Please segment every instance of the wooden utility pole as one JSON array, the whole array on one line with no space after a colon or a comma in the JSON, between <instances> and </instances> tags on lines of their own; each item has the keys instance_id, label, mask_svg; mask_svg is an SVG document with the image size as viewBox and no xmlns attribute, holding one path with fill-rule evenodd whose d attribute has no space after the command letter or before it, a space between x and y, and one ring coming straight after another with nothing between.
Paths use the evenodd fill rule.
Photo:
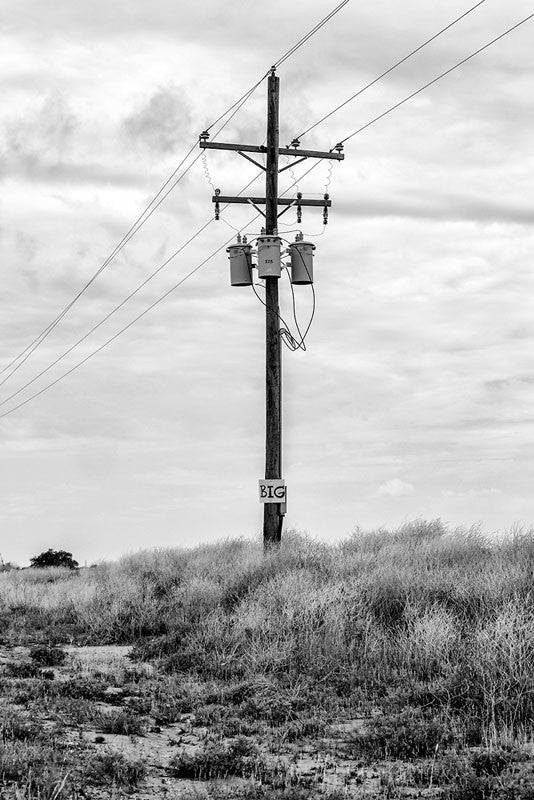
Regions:
<instances>
[{"instance_id":1,"label":"wooden utility pole","mask_svg":"<svg viewBox=\"0 0 534 800\"><path fill-rule=\"evenodd\" d=\"M268 78L267 121L267 137L265 146L245 145L214 142L208 142L209 134L206 130L200 136L199 146L204 149L216 149L233 150L266 171L265 197L242 197L222 196L217 188L212 200L215 204L215 217L219 219L220 203L245 203L253 205L265 218L265 236L276 236L279 216L292 206L296 206L299 220L302 206L320 206L324 208L325 222L328 208L332 204L327 194L323 200L304 199L299 193L296 199L278 198L278 174L289 167L278 168L279 154L299 159L290 166L310 158L318 158L332 160L343 160L342 145L336 145L335 152L301 150L299 140L293 140L291 148L279 148L279 80L273 66ZM282 481L282 419L281 346L279 306L279 277L271 276L265 277L266 346L266 423L265 480ZM280 544L285 502L264 502L264 516L263 537L265 550ZM246 153L262 153L266 155L265 167L251 157ZM284 205L282 212L278 213L278 205ZM265 204L265 213L257 208ZM281 495L275 494L272 501Z\"/></svg>"},{"instance_id":2,"label":"wooden utility pole","mask_svg":"<svg viewBox=\"0 0 534 800\"><path fill-rule=\"evenodd\" d=\"M282 426L281 419L281 347L279 317L279 301L278 278L268 276L265 280L266 344L266 428L265 479L278 479L282 478L281 439ZM278 206L279 95L279 80L273 68L268 79L266 177L266 203L265 226L267 235L277 234ZM280 543L283 519L280 503L264 503L263 545L269 547Z\"/></svg>"}]
</instances>

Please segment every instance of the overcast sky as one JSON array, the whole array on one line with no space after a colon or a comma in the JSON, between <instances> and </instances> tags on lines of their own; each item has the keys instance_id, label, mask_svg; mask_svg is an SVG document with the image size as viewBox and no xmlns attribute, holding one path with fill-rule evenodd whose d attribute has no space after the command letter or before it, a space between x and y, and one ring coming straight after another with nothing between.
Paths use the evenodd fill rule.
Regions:
<instances>
[{"instance_id":1,"label":"overcast sky","mask_svg":"<svg viewBox=\"0 0 534 800\"><path fill-rule=\"evenodd\" d=\"M289 487L288 526L333 542L354 530L437 516L454 525L481 523L489 534L534 522L534 332L533 227L534 25L531 21L346 144L346 161L334 165L329 188L333 203L326 232L314 240L317 310L305 353L284 351L284 475ZM0 369L19 353L54 319L102 263L205 128L259 78L273 62L336 4L313 0L297 3L205 0L202 4L139 0L0 0L0 266ZM46 547L66 548L82 563L152 546L192 545L226 536L258 536L263 519L256 486L264 468L264 309L249 289L231 288L224 248L171 296L97 356L42 395L0 421L0 553L22 564ZM280 68L282 145L468 8L470 0L378 0L366 4L353 1ZM209 179L226 194L237 194L258 170L236 154L211 151L204 166L201 160L21 368L0 389L2 401L56 359L213 216ZM389 76L302 139L303 146L326 149L533 11L531 0L490 0ZM86 342L0 410L5 411L70 368L126 324L234 234L223 221L213 223ZM222 133L221 140L261 144L265 137L265 82ZM323 161L298 187L311 196L324 193L330 173ZM250 209L233 205L223 216L230 225L257 233ZM321 210L305 209L301 228L306 236L323 232ZM299 318L305 325L311 308L310 287L296 287ZM289 313L289 284L281 282L282 307ZM292 210L284 218L284 232L296 228ZM285 170L280 192L293 181ZM264 193L259 179L252 191Z\"/></svg>"}]
</instances>

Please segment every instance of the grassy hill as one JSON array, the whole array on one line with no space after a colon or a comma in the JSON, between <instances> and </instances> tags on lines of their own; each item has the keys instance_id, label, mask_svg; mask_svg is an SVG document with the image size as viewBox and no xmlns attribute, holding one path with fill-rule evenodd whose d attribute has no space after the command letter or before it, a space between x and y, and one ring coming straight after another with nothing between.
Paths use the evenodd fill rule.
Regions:
<instances>
[{"instance_id":1,"label":"grassy hill","mask_svg":"<svg viewBox=\"0 0 534 800\"><path fill-rule=\"evenodd\" d=\"M280 550L264 556L259 543L232 539L191 550L146 551L75 572L57 569L13 571L0 574L0 646L2 709L0 713L0 782L5 798L116 797L132 791L136 797L290 799L422 796L469 800L487 798L534 799L533 727L534 723L534 535L518 532L499 542L490 542L477 530L449 530L440 522L416 521L393 531L360 532L334 546L287 532Z\"/></svg>"}]
</instances>

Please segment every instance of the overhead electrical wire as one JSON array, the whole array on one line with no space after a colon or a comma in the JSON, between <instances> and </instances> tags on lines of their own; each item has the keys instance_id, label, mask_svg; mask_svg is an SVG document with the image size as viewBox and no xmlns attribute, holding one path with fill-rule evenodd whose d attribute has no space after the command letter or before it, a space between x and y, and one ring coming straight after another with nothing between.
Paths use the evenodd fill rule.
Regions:
<instances>
[{"instance_id":1,"label":"overhead electrical wire","mask_svg":"<svg viewBox=\"0 0 534 800\"><path fill-rule=\"evenodd\" d=\"M167 197L187 174L202 155L200 151L167 190L163 191L169 184L196 147L198 143L196 141L192 147L154 198L103 264L93 275L72 300L46 329L39 334L27 348L0 371L0 375L18 360L22 359L0 383L1 388L42 343L60 322L70 309L125 246L148 220ZM217 131L214 138L221 133L245 103L251 93L250 91L246 98L242 100L229 117Z\"/></svg>"},{"instance_id":2,"label":"overhead electrical wire","mask_svg":"<svg viewBox=\"0 0 534 800\"><path fill-rule=\"evenodd\" d=\"M481 0L477 4L473 6L447 25L425 41L405 56L364 86L343 102L322 117L301 133L295 138L300 139L332 116L352 101L362 94L416 54L479 7L487 1Z\"/></svg>"},{"instance_id":3,"label":"overhead electrical wire","mask_svg":"<svg viewBox=\"0 0 534 800\"><path fill-rule=\"evenodd\" d=\"M284 63L292 55L316 33L345 6L347 5L350 0L344 0L327 15L312 29L306 34L291 48L275 62L274 66L277 67Z\"/></svg>"},{"instance_id":4,"label":"overhead electrical wire","mask_svg":"<svg viewBox=\"0 0 534 800\"><path fill-rule=\"evenodd\" d=\"M68 355L104 324L143 288L152 280L214 221L213 215L183 244L176 250L158 267L143 281L97 323L91 328L72 345L46 367L11 394L0 402L0 408L19 395L27 388L33 384ZM240 190L238 196L248 189L261 174L259 171L251 180L247 185ZM228 204L221 209L224 211Z\"/></svg>"},{"instance_id":5,"label":"overhead electrical wire","mask_svg":"<svg viewBox=\"0 0 534 800\"><path fill-rule=\"evenodd\" d=\"M329 21L336 14L351 0L344 0L337 6L281 56L274 62L273 66L277 68L289 58ZM205 129L207 133L236 106L243 100L246 101L248 98L270 73L272 68L269 68L250 89L241 96L236 102Z\"/></svg>"},{"instance_id":6,"label":"overhead electrical wire","mask_svg":"<svg viewBox=\"0 0 534 800\"><path fill-rule=\"evenodd\" d=\"M97 348L68 370L43 387L0 415L0 419L5 418L41 395L67 377L104 349L156 307L185 282L197 272L210 260L234 240L232 236L156 300L147 308ZM319 162L315 162L305 173L298 177L299 182L318 166ZM256 213L242 228L248 227L261 215ZM262 173L257 173L254 177L239 193L240 194L248 188L251 184ZM296 181L281 192L282 197L296 184ZM125 303L123 301L112 313ZM42 374L53 366L51 364ZM95 330L99 326L106 320L102 320ZM136 291L142 288L143 283Z\"/></svg>"},{"instance_id":7,"label":"overhead electrical wire","mask_svg":"<svg viewBox=\"0 0 534 800\"><path fill-rule=\"evenodd\" d=\"M213 218L211 218L202 226L178 249L174 252L154 271L123 300L116 306L101 320L90 329L72 345L40 372L10 395L4 399L0 401L0 407L4 405L17 396L60 362L106 322L131 299L195 239L213 222Z\"/></svg>"},{"instance_id":8,"label":"overhead electrical wire","mask_svg":"<svg viewBox=\"0 0 534 800\"><path fill-rule=\"evenodd\" d=\"M29 351L33 352L40 343L40 341L46 337L68 312L77 301L118 254L128 241L140 228L146 220L143 219L157 199L169 184L196 147L196 142L184 157L180 163L155 196L146 207L133 224L114 249L97 270L78 292L73 299L47 327L36 336L30 344L6 365L0 369L0 375L9 369L12 365ZM6 381L0 382L0 387Z\"/></svg>"},{"instance_id":9,"label":"overhead electrical wire","mask_svg":"<svg viewBox=\"0 0 534 800\"><path fill-rule=\"evenodd\" d=\"M156 300L152 304L123 327L96 349L90 353L64 373L59 376L53 381L45 386L4 413L0 414L0 419L4 418L30 402L57 384L99 353L162 302L173 292L189 279L205 265L210 260L222 250L233 240L233 236L214 251Z\"/></svg>"},{"instance_id":10,"label":"overhead electrical wire","mask_svg":"<svg viewBox=\"0 0 534 800\"><path fill-rule=\"evenodd\" d=\"M140 229L168 195L183 178L199 158L200 154L194 159L166 193L161 197L180 169L190 156L197 145L196 140L186 155L144 210L139 216L112 252L66 307L59 314L31 343L0 370L0 375L7 371L20 360L20 362L4 380L0 382L0 386L6 382L32 354L59 323L72 307L130 240ZM344 0L318 23L274 63L277 67L290 57L324 25L350 1ZM214 136L217 136L247 101L269 73L268 70L261 78L207 128L208 131L229 114L231 114Z\"/></svg>"},{"instance_id":11,"label":"overhead electrical wire","mask_svg":"<svg viewBox=\"0 0 534 800\"><path fill-rule=\"evenodd\" d=\"M415 91L367 123L340 140L338 144L343 144L392 112L461 66L524 24L534 17L533 13L511 27L475 51L433 79L426 83Z\"/></svg>"}]
</instances>

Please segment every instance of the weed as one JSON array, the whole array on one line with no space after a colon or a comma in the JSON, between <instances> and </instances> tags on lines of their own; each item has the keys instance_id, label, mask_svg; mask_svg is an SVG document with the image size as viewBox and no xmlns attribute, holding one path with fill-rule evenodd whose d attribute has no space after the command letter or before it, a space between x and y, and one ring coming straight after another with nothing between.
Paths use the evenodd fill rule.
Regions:
<instances>
[{"instance_id":1,"label":"weed","mask_svg":"<svg viewBox=\"0 0 534 800\"><path fill-rule=\"evenodd\" d=\"M116 713L103 713L99 719L98 724L103 733L107 733L131 736L144 736L147 725L146 720L134 713L127 708Z\"/></svg>"},{"instance_id":2,"label":"weed","mask_svg":"<svg viewBox=\"0 0 534 800\"><path fill-rule=\"evenodd\" d=\"M431 755L436 752L436 748L446 746L454 741L453 732L447 723L439 717L427 716L419 708L405 710L397 714L379 716L371 720L368 733L354 735L352 744L355 754L363 754L376 758L394 758L410 760Z\"/></svg>"},{"instance_id":3,"label":"weed","mask_svg":"<svg viewBox=\"0 0 534 800\"><path fill-rule=\"evenodd\" d=\"M58 666L64 663L67 657L66 653L58 647L42 645L35 647L30 650L30 656L35 663L40 665L49 667Z\"/></svg>"},{"instance_id":4,"label":"weed","mask_svg":"<svg viewBox=\"0 0 534 800\"><path fill-rule=\"evenodd\" d=\"M71 678L61 682L58 686L57 691L59 695L76 699L81 699L97 701L103 701L106 697L106 686L105 682L99 679L84 676L84 677Z\"/></svg>"},{"instance_id":5,"label":"weed","mask_svg":"<svg viewBox=\"0 0 534 800\"><path fill-rule=\"evenodd\" d=\"M175 755L170 764L170 771L173 776L178 778L196 780L209 780L234 776L245 778L257 775L263 766L257 745L249 738L242 736L227 743L208 741L200 752L192 754L184 752Z\"/></svg>"},{"instance_id":6,"label":"weed","mask_svg":"<svg viewBox=\"0 0 534 800\"><path fill-rule=\"evenodd\" d=\"M5 674L10 677L15 678L24 679L38 677L41 673L40 667L35 663L23 661L8 662L4 668Z\"/></svg>"},{"instance_id":7,"label":"weed","mask_svg":"<svg viewBox=\"0 0 534 800\"><path fill-rule=\"evenodd\" d=\"M4 710L0 714L0 738L3 743L10 741L30 741L39 738L39 728L25 716L15 711Z\"/></svg>"},{"instance_id":8,"label":"weed","mask_svg":"<svg viewBox=\"0 0 534 800\"><path fill-rule=\"evenodd\" d=\"M113 785L131 791L135 789L144 778L146 774L146 767L141 761L128 759L124 754L115 752L94 754L85 768L84 773L85 780L92 784L106 786Z\"/></svg>"}]
</instances>

